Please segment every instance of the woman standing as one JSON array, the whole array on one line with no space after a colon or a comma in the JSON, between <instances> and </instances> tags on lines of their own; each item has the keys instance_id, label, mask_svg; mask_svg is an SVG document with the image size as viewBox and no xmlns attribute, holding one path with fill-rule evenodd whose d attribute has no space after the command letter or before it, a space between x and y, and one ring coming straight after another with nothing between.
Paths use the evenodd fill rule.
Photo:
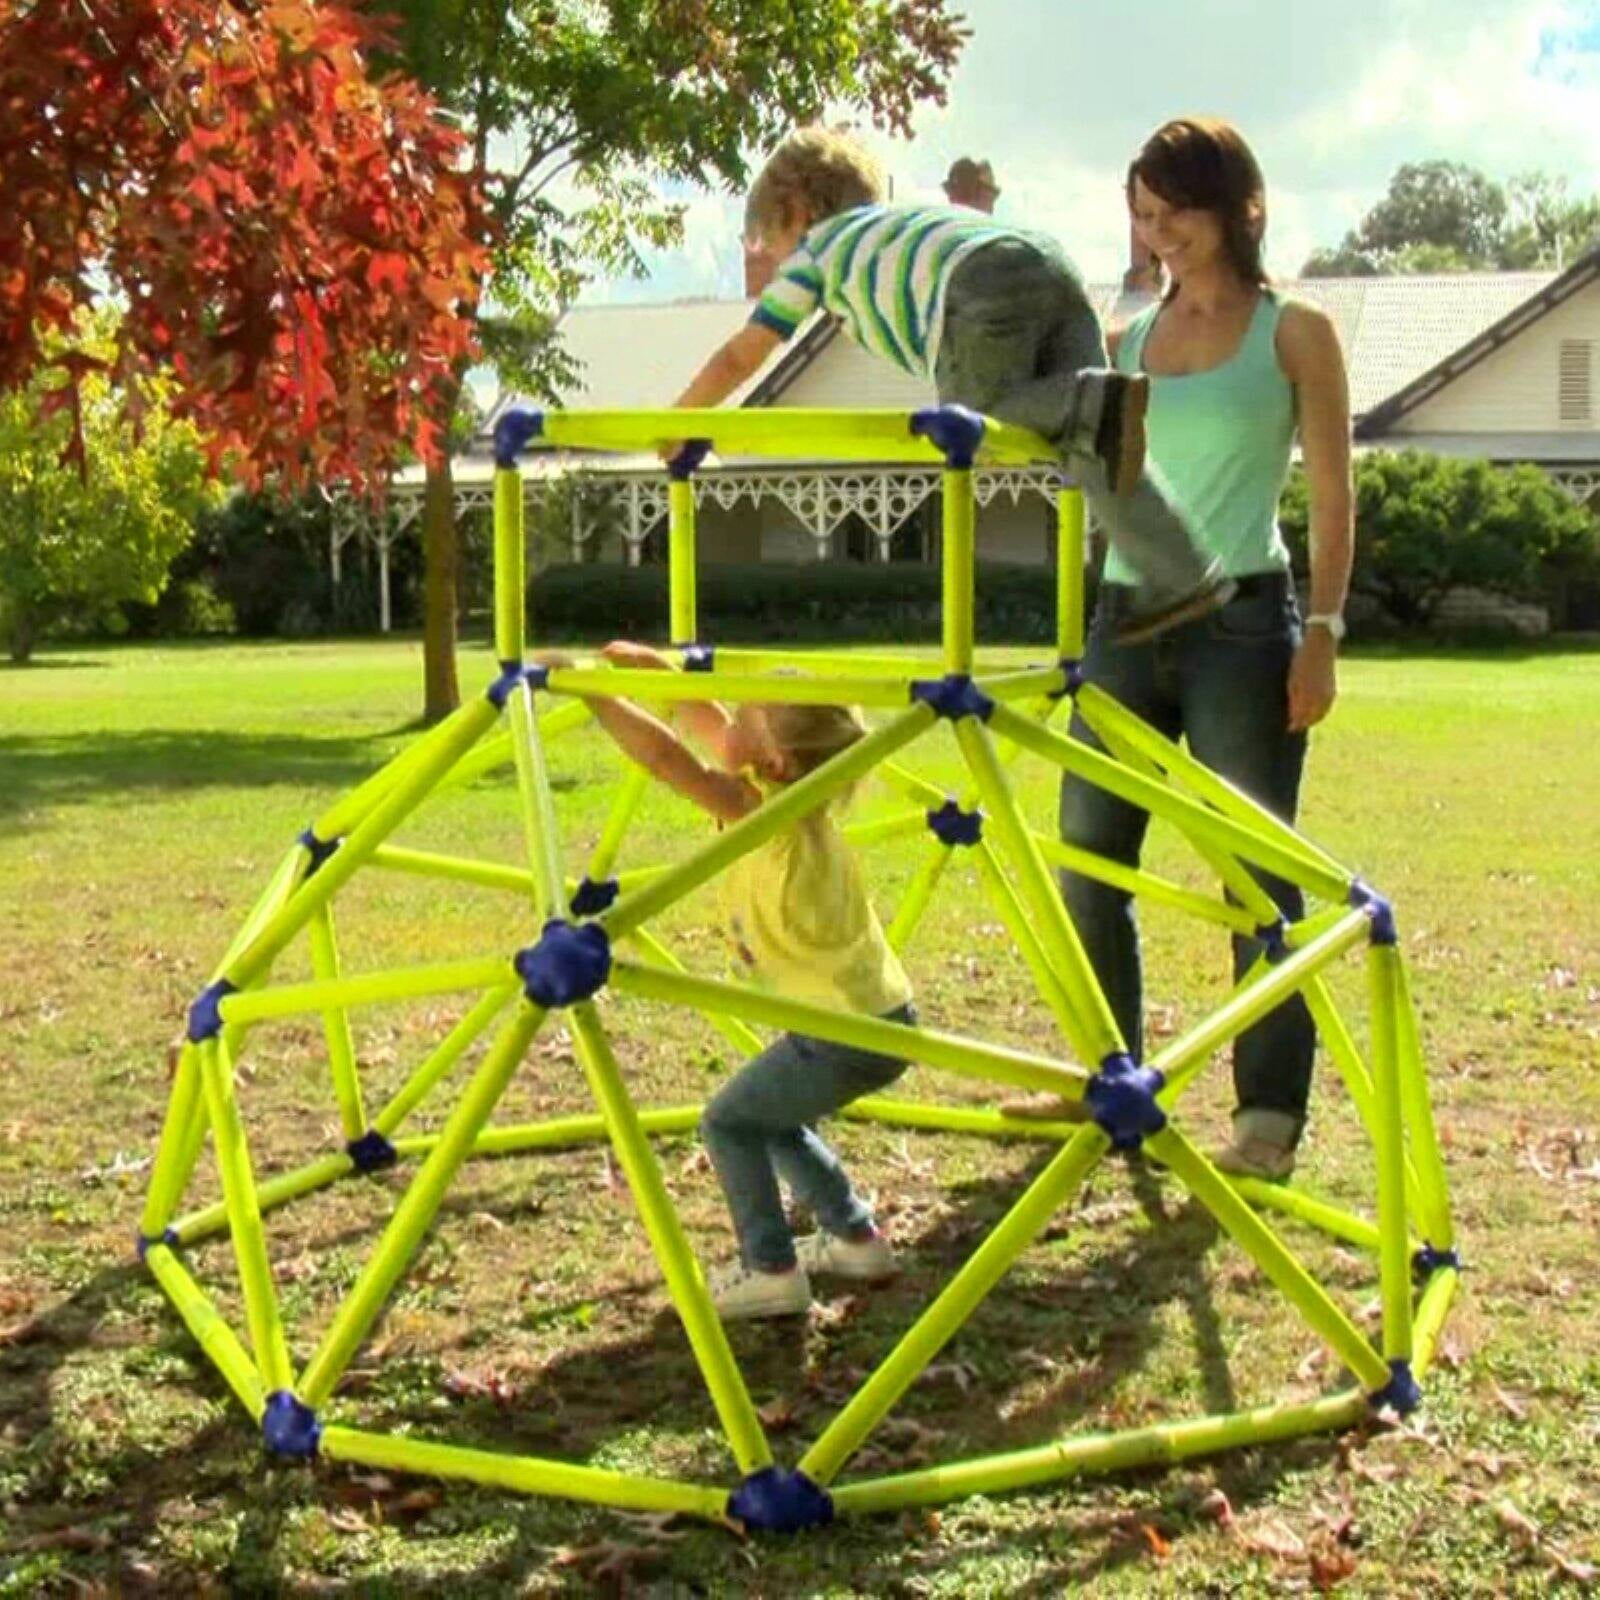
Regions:
<instances>
[{"instance_id":1,"label":"woman standing","mask_svg":"<svg viewBox=\"0 0 1600 1600\"><path fill-rule=\"evenodd\" d=\"M1136 575L1110 554L1084 661L1085 676L1165 735L1185 738L1192 753L1280 817L1295 818L1308 729L1326 717L1336 697L1335 662L1352 554L1349 403L1344 363L1333 325L1322 311L1274 292L1262 264L1266 195L1259 165L1238 130L1218 119L1186 118L1167 123L1148 140L1128 169L1127 196L1135 230L1165 271L1163 296L1128 325L1112 347L1119 369L1149 375L1148 451L1205 551L1220 558L1239 591L1222 609L1143 644L1113 642L1133 600ZM1233 1058L1237 1102L1231 1143L1216 1159L1228 1171L1276 1179L1292 1172L1309 1094L1316 1035L1305 1003L1295 996L1237 1039ZM1130 895L1075 874L1062 874L1063 894L1130 1049L1142 1060L1142 978L1137 922ZM1060 831L1065 842L1131 865L1137 864L1149 816L1100 789L1067 776L1060 796ZM1276 511L1297 432L1310 494L1310 594L1302 619ZM1258 872L1257 877L1291 921L1304 913L1301 895L1291 885ZM1256 940L1234 939L1234 971L1241 975L1262 951ZM1096 743L1079 719L1073 733Z\"/></svg>"}]
</instances>

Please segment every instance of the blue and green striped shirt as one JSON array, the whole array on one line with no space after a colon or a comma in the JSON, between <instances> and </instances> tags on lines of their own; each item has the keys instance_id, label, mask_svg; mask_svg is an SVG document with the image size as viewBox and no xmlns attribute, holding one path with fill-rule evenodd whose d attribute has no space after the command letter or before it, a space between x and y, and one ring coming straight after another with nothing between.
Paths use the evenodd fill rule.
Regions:
<instances>
[{"instance_id":1,"label":"blue and green striped shirt","mask_svg":"<svg viewBox=\"0 0 1600 1600\"><path fill-rule=\"evenodd\" d=\"M787 340L819 305L835 315L854 341L918 377L932 380L940 341L945 293L952 269L972 250L999 240L1021 240L1053 255L1060 252L1054 240L996 223L984 214L963 208L874 204L853 208L826 218L806 231L795 251L781 263L750 319Z\"/></svg>"}]
</instances>

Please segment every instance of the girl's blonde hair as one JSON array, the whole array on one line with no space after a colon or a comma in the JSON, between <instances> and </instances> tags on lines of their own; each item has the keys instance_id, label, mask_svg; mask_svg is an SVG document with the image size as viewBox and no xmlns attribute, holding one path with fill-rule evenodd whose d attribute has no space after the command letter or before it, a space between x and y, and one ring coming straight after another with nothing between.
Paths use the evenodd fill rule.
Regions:
<instances>
[{"instance_id":1,"label":"girl's blonde hair","mask_svg":"<svg viewBox=\"0 0 1600 1600\"><path fill-rule=\"evenodd\" d=\"M768 703L761 707L773 744L794 768L793 780L804 777L852 746L867 734L867 727L859 710L850 706ZM847 800L855 788L852 784L840 795L840 802Z\"/></svg>"},{"instance_id":2,"label":"girl's blonde hair","mask_svg":"<svg viewBox=\"0 0 1600 1600\"><path fill-rule=\"evenodd\" d=\"M881 166L854 136L844 130L814 125L794 131L770 156L749 191L745 213L745 238L756 243L799 220L808 227L840 211L883 200L887 186Z\"/></svg>"}]
</instances>

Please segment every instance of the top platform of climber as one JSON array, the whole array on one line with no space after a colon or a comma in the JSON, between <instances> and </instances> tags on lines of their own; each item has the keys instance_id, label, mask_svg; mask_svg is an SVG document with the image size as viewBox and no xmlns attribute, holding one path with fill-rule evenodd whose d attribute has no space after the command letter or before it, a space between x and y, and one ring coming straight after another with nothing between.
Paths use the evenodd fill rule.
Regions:
<instances>
[{"instance_id":1,"label":"top platform of climber","mask_svg":"<svg viewBox=\"0 0 1600 1600\"><path fill-rule=\"evenodd\" d=\"M687 472L706 451L778 459L831 457L845 460L944 465L958 469L976 466L1060 465L1059 453L1041 436L951 404L917 409L673 409L654 411L569 411L511 408L495 427L495 457L498 468L514 468L519 455L534 444L636 453L657 453L688 442L700 448ZM673 462L674 469L690 454L684 450Z\"/></svg>"}]
</instances>

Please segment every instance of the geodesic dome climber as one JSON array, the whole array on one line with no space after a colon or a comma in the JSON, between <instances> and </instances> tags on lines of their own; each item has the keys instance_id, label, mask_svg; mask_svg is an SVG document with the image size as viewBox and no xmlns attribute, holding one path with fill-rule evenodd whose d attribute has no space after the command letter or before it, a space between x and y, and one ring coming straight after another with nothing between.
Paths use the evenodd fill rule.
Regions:
<instances>
[{"instance_id":1,"label":"geodesic dome climber","mask_svg":"<svg viewBox=\"0 0 1600 1600\"><path fill-rule=\"evenodd\" d=\"M190 1012L139 1236L139 1253L278 1456L331 1458L621 1506L782 1528L1093 1471L1156 1463L1353 1424L1371 1407L1413 1408L1457 1282L1458 1260L1407 974L1390 905L1359 878L1081 679L1083 506L1069 486L1060 495L1056 658L1028 668L986 666L974 650L974 468L1051 462L1043 440L950 406L917 412L508 413L498 425L495 518L497 675L487 689L320 816L293 844ZM1050 1140L1055 1151L1006 1214L791 1467L778 1465L664 1183L650 1137L693 1129L700 1107L637 1107L594 998L601 990L695 1009L747 1054L761 1047L752 1023L854 1044L1007 1090L1049 1090L1083 1106L1085 1122L1024 1123L982 1107L870 1098L852 1114L907 1127ZM405 1274L463 1162L476 1154L529 1151L587 1140L608 1141L624 1174L738 1469L733 1484L697 1484L365 1430L340 1421L339 1383ZM839 1475L879 1423L1109 1151L1144 1148L1208 1211L1354 1379L1343 1392L852 1481ZM904 948L940 877L959 856L972 862L1060 1034L1039 1052L838 1012L688 970L649 926L663 911L846 786L875 771L912 801L908 810L848 825L859 842L927 828L928 850L891 922L890 941ZM942 464L942 654L795 656L719 647L700 638L695 607L695 471L709 448L744 454ZM869 735L673 865L612 872L650 781L636 770L622 783L584 876L568 877L546 765L546 743L589 717L579 696L862 703L880 719ZM670 633L681 672L526 663L521 452L538 440L631 452L690 438L670 466ZM1223 1176L1177 1125L1179 1100L1218 1049L1294 993L1303 995L1375 1151L1376 1214L1363 1217L1296 1187ZM1264 953L1217 1010L1144 1062L1130 1058L1049 872L1064 864L1224 929L1255 936ZM533 903L528 944L477 959L378 971L343 971L335 942L334 903L356 873L370 867L502 889ZM316 1347L292 1355L263 1217L299 1195L404 1160L420 1164ZM233 1072L254 1031L291 1016L320 1019L345 1144L305 1167L259 1179ZM1021 755L1082 776L1171 823L1228 892L1212 895L1068 848L1027 821L1007 773ZM527 868L401 848L392 836L432 792L513 763ZM359 1007L450 992L478 997L375 1116L364 1103L349 1019ZM496 1104L555 1013L563 1014L598 1114L554 1123L494 1126ZM1376 1344L1279 1237L1276 1213L1376 1260L1382 1327ZM185 1262L185 1247L225 1230L232 1239L246 1328L230 1327ZM972 791L950 796L903 761L944 723L955 739ZM1366 946L1366 1049L1335 1003L1328 969L1359 944ZM208 1132L221 1180L221 1203L179 1214ZM1307 915L1288 924L1251 872L1288 878L1309 894ZM302 933L309 944L310 981L273 981L277 959ZM427 1100L449 1108L437 1133L401 1136L402 1124ZM1104 749L1057 727L1073 704ZM496 1027L463 1087L450 1073Z\"/></svg>"}]
</instances>

